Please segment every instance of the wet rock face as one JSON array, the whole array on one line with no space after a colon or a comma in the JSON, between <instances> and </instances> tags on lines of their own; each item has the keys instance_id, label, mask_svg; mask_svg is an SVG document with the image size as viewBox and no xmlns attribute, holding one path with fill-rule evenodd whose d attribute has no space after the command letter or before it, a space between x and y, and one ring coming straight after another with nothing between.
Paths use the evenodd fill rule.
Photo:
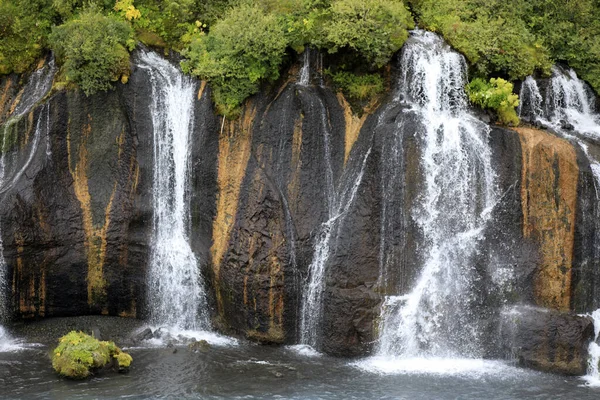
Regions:
<instances>
[{"instance_id":1,"label":"wet rock face","mask_svg":"<svg viewBox=\"0 0 600 400\"><path fill-rule=\"evenodd\" d=\"M594 335L594 328L591 318L539 308L529 307L518 307L502 312L500 335L504 343L506 354L517 358L522 366L542 371L568 375L582 375L586 374L588 354L587 348Z\"/></svg>"},{"instance_id":2,"label":"wet rock face","mask_svg":"<svg viewBox=\"0 0 600 400\"><path fill-rule=\"evenodd\" d=\"M298 343L301 304L321 227L330 217L328 190L343 190L346 181L364 167L364 175L347 210L336 225L325 269L319 349L333 355L358 356L369 354L377 341L381 304L385 295L405 295L411 291L423 265L423 235L414 218L414 209L423 194L422 119L405 104L388 100L358 118L343 98L325 87L297 85L292 79L249 100L236 121L224 121L213 113L209 88L199 82L195 108L190 183L191 245L207 283L214 325L225 332L233 332L264 343ZM144 317L146 313L146 273L152 246L153 129L150 105L152 93L147 72L135 66L128 83L111 92L88 97L76 92L58 92L15 124L14 162L17 170L32 156L24 174L0 198L0 229L8 271L12 313L19 318L97 314ZM561 310L589 311L598 307L598 258L593 250L600 235L589 216L599 212L591 167L570 143L547 132L532 129L510 130L492 126L489 143L500 202L492 208L492 222L485 228L471 272L477 275L472 314L476 316L489 347L486 354L497 357L499 348L517 352L525 366L568 374L580 374L589 338L589 320L564 314L526 309L509 326L499 312L502 304L525 303ZM0 82L0 121L5 121L19 89L15 76ZM510 342L496 336L499 328L511 331ZM36 148L32 143L39 125L41 138ZM383 268L387 268L385 281L380 278ZM325 130L330 140L327 154ZM332 183L326 177L330 165Z\"/></svg>"},{"instance_id":3,"label":"wet rock face","mask_svg":"<svg viewBox=\"0 0 600 400\"><path fill-rule=\"evenodd\" d=\"M135 67L129 85L120 85L117 90L88 97L75 91L57 93L18 122L18 135L25 137L15 157L9 158L15 172L24 167L30 153L31 161L15 184L1 195L0 221L9 281L12 285L11 310L18 317L82 315L98 313L133 317L145 315L146 266L150 255L152 231L152 193L153 159L152 120L150 113L151 87L145 71ZM195 205L194 229L200 238L194 247L207 264L210 242L211 208L215 201L204 201L215 196L214 150L201 158L203 142L215 142L208 134L216 132L216 121L207 95L200 92L196 103L195 146L195 175L191 180L203 198L191 200ZM40 127L40 139L36 149L33 144L33 136Z\"/></svg>"}]
</instances>

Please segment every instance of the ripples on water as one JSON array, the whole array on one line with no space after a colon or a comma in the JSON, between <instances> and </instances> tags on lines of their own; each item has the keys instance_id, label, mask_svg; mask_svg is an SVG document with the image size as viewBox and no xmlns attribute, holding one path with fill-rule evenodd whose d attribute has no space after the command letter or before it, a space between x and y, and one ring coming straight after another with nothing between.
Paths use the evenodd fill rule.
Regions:
<instances>
[{"instance_id":1,"label":"ripples on water","mask_svg":"<svg viewBox=\"0 0 600 400\"><path fill-rule=\"evenodd\" d=\"M597 399L600 395L600 388L585 387L583 380L550 375L516 368L499 361L465 360L431 360L419 359L402 361L369 359L356 362L324 356L310 357L298 353L298 348L274 347L245 344L214 346L206 352L193 353L185 347L178 347L174 354L172 348L133 348L129 350L135 360L129 374L103 373L82 383L57 378L51 367L48 347L6 352L0 353L0 398L47 399L171 398L180 399L387 399L514 399L537 398L570 399Z\"/></svg>"}]
</instances>

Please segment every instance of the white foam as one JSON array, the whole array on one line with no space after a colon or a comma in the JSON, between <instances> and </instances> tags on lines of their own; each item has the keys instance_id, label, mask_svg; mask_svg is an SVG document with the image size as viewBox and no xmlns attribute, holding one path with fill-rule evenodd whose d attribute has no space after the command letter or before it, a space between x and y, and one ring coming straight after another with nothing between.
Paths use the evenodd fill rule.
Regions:
<instances>
[{"instance_id":1,"label":"white foam","mask_svg":"<svg viewBox=\"0 0 600 400\"><path fill-rule=\"evenodd\" d=\"M319 357L323 355L311 346L310 345L298 344L299 345L286 346L286 349L288 349L299 355L309 357Z\"/></svg>"},{"instance_id":2,"label":"white foam","mask_svg":"<svg viewBox=\"0 0 600 400\"><path fill-rule=\"evenodd\" d=\"M594 340L589 345L588 350L589 354L588 363L587 375L582 378L588 386L596 387L600 387L600 370L599 366L600 358L600 345L598 345L598 341L600 334L600 308L589 315L593 319L595 332Z\"/></svg>"},{"instance_id":3,"label":"white foam","mask_svg":"<svg viewBox=\"0 0 600 400\"><path fill-rule=\"evenodd\" d=\"M239 344L239 340L209 331L183 330L175 328L155 327L148 327L154 332L160 329L161 338L154 338L142 341L146 347L163 347L172 341L175 344L186 344L195 341L205 340L207 342L211 345L218 346L235 346Z\"/></svg>"},{"instance_id":4,"label":"white foam","mask_svg":"<svg viewBox=\"0 0 600 400\"><path fill-rule=\"evenodd\" d=\"M375 373L384 375L397 374L405 374L463 376L474 378L485 376L501 376L506 377L515 376L523 373L523 370L510 365L504 361L494 360L459 358L401 358L377 356L352 363L351 365L367 372Z\"/></svg>"}]
</instances>

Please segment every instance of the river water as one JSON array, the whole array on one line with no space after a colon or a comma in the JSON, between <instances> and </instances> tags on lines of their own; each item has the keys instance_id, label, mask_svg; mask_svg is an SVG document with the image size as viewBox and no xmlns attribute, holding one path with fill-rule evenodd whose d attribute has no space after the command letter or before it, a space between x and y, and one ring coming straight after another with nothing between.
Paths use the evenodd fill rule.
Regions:
<instances>
[{"instance_id":1,"label":"river water","mask_svg":"<svg viewBox=\"0 0 600 400\"><path fill-rule=\"evenodd\" d=\"M0 352L0 399L101 399L124 398L131 399L156 398L193 399L470 399L600 399L600 388L588 387L581 378L559 376L521 369L499 361L451 361L415 360L408 369L385 373L365 370L364 361L334 358L326 356L308 356L300 354L293 348L264 346L242 343L214 346L205 352L194 353L184 346L172 348L144 346L128 348L134 360L129 373L103 372L86 381L71 381L60 378L53 372L50 359L51 343L35 345L24 339L10 351Z\"/></svg>"}]
</instances>

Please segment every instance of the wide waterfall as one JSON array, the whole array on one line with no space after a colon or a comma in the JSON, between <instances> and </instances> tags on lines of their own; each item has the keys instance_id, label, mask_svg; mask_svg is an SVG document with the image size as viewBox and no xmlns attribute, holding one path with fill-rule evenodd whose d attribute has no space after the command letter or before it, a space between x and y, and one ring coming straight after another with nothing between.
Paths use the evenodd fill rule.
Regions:
<instances>
[{"instance_id":1,"label":"wide waterfall","mask_svg":"<svg viewBox=\"0 0 600 400\"><path fill-rule=\"evenodd\" d=\"M197 261L189 242L189 201L188 194L191 144L194 120L194 101L196 93L196 87L193 80L185 76L169 62L152 52L142 52L138 65L148 71L152 85L152 102L151 107L154 143L154 175L153 198L154 220L153 228L154 234L148 289L151 318L154 324L189 330L202 330L210 328L204 284Z\"/></svg>"},{"instance_id":2,"label":"wide waterfall","mask_svg":"<svg viewBox=\"0 0 600 400\"><path fill-rule=\"evenodd\" d=\"M490 218L490 211L497 201L495 174L491 164L491 152L488 144L489 128L470 114L464 88L466 81L466 64L463 57L449 48L440 37L428 32L415 31L405 46L401 58L401 73L397 99L405 98L422 121L423 131L415 133L422 136L422 153L420 162L424 177L424 188L411 217L422 232L423 242L420 251L424 255L420 274L409 293L388 294L382 308L379 339L375 359L406 359L426 357L446 357L476 358L482 356L482 345L478 317L473 310L475 285L478 278L474 264L483 231ZM384 248L386 231L393 228L384 222L382 231L381 282L396 268L394 258L387 255ZM383 216L390 214L393 202L389 202ZM393 179L401 179L396 172L388 176ZM402 157L398 144L395 157ZM403 134L403 128L398 126L398 135Z\"/></svg>"}]
</instances>

